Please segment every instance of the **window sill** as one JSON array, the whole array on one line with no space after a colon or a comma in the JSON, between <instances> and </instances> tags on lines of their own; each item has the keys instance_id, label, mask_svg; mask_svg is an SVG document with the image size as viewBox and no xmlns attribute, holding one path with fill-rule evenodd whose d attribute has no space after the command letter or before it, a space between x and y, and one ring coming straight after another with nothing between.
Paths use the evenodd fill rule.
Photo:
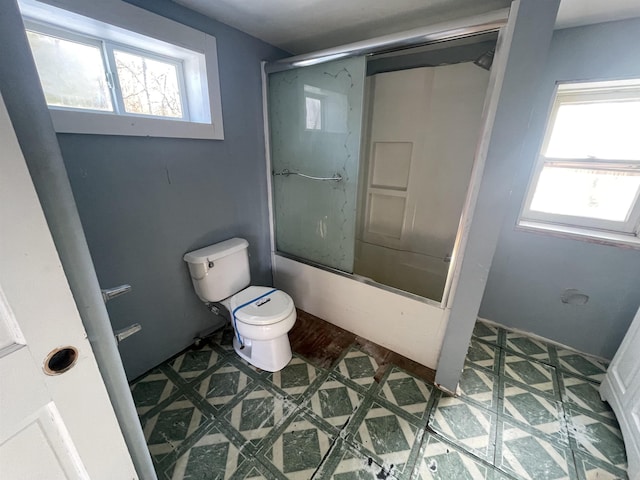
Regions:
<instances>
[{"instance_id":1,"label":"window sill","mask_svg":"<svg viewBox=\"0 0 640 480\"><path fill-rule=\"evenodd\" d=\"M111 135L157 137L223 140L222 128L216 129L212 123L200 123L177 120L173 120L162 118L158 119L154 118L118 115L89 112L68 111L53 109L49 109L56 133L63 133Z\"/></svg>"},{"instance_id":2,"label":"window sill","mask_svg":"<svg viewBox=\"0 0 640 480\"><path fill-rule=\"evenodd\" d=\"M640 240L638 237L611 232L599 231L582 228L553 224L549 224L524 220L520 220L515 229L535 233L546 234L562 238L585 241L604 245L640 249Z\"/></svg>"}]
</instances>

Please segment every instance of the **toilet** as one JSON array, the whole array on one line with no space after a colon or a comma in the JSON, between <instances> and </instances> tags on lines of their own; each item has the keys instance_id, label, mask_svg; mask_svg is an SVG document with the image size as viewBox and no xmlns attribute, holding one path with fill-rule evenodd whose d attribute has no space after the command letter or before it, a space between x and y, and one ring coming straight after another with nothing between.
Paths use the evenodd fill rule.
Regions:
<instances>
[{"instance_id":1,"label":"toilet","mask_svg":"<svg viewBox=\"0 0 640 480\"><path fill-rule=\"evenodd\" d=\"M229 310L234 330L233 348L239 356L256 367L271 372L279 371L287 365L292 357L288 333L296 321L296 312L294 304L290 296L284 292L270 287L258 286L250 286L250 276L248 254L248 241L240 238L234 238L184 254L183 258L188 265L191 278L196 294L204 303L220 302Z\"/></svg>"}]
</instances>

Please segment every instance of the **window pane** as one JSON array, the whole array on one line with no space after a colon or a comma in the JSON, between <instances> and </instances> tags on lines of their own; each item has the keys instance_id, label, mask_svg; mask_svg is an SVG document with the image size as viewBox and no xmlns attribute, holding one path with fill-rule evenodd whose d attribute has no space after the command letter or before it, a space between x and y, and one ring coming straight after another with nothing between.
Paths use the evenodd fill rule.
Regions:
<instances>
[{"instance_id":1,"label":"window pane","mask_svg":"<svg viewBox=\"0 0 640 480\"><path fill-rule=\"evenodd\" d=\"M106 111L113 111L112 104L105 73L101 50L95 46L84 44L31 31L26 31L48 105Z\"/></svg>"},{"instance_id":2,"label":"window pane","mask_svg":"<svg viewBox=\"0 0 640 480\"><path fill-rule=\"evenodd\" d=\"M630 160L640 160L640 135L638 135L638 125L640 121L640 101L619 101L560 105L545 156L552 158L588 158Z\"/></svg>"},{"instance_id":3,"label":"window pane","mask_svg":"<svg viewBox=\"0 0 640 480\"><path fill-rule=\"evenodd\" d=\"M550 166L543 166L530 207L531 210L553 214L566 215L614 221L626 221L632 207L637 196L640 185L640 172L617 172Z\"/></svg>"},{"instance_id":4,"label":"window pane","mask_svg":"<svg viewBox=\"0 0 640 480\"><path fill-rule=\"evenodd\" d=\"M175 65L123 51L114 50L117 72L122 93L125 111L129 113L179 118L183 118L183 111L179 86L177 69Z\"/></svg>"},{"instance_id":5,"label":"window pane","mask_svg":"<svg viewBox=\"0 0 640 480\"><path fill-rule=\"evenodd\" d=\"M322 130L322 125L321 121L322 117L322 103L320 99L312 97L307 96L305 97L306 113L306 130Z\"/></svg>"}]
</instances>

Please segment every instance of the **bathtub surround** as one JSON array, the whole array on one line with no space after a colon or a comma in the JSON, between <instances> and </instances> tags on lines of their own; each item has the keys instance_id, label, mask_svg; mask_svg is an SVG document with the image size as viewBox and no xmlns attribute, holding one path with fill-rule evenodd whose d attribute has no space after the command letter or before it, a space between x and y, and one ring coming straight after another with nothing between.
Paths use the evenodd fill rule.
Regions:
<instances>
[{"instance_id":1,"label":"bathtub surround","mask_svg":"<svg viewBox=\"0 0 640 480\"><path fill-rule=\"evenodd\" d=\"M596 359L478 321L466 359L458 398L446 397L427 378L392 361L381 365L370 344L349 338L339 331L315 342L312 352L298 349L290 365L278 374L256 371L230 353L231 330L218 336L214 345L177 355L131 385L158 474L161 479L209 478L212 470L229 479L330 479L357 478L362 480L493 479L625 478L626 458L620 432L607 404L599 400L597 386L607 365ZM317 358L317 351L325 347L333 349L330 362ZM328 331L333 327L317 318L312 320Z\"/></svg>"},{"instance_id":2,"label":"bathtub surround","mask_svg":"<svg viewBox=\"0 0 640 480\"><path fill-rule=\"evenodd\" d=\"M440 348L446 325L443 320L443 309L436 303L400 295L356 280L274 254L273 266L275 287L289 293L298 307L337 326L370 340L432 369L436 369Z\"/></svg>"},{"instance_id":3,"label":"bathtub surround","mask_svg":"<svg viewBox=\"0 0 640 480\"><path fill-rule=\"evenodd\" d=\"M470 62L387 72L369 76L365 102L368 106L368 120L363 129L363 150L360 163L361 179L359 187L353 272L383 284L439 302L442 300L452 253L469 184L482 121L482 115L490 73Z\"/></svg>"}]
</instances>

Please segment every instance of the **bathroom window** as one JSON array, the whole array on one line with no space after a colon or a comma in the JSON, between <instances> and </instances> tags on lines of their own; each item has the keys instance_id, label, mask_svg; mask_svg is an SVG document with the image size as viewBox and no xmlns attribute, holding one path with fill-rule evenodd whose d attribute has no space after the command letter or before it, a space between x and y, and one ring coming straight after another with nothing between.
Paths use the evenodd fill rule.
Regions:
<instances>
[{"instance_id":1,"label":"bathroom window","mask_svg":"<svg viewBox=\"0 0 640 480\"><path fill-rule=\"evenodd\" d=\"M62 132L222 139L223 135L215 40L210 36L120 1L106 8L78 0L57 0L54 6L47 4L53 0L19 0L27 35L56 131Z\"/></svg>"},{"instance_id":2,"label":"bathroom window","mask_svg":"<svg viewBox=\"0 0 640 480\"><path fill-rule=\"evenodd\" d=\"M134 115L144 115L182 119L189 119L186 109L182 63L180 59L158 56L152 52L125 47L62 30L54 30L37 24L27 23L26 31L48 105L53 108L76 109Z\"/></svg>"},{"instance_id":3,"label":"bathroom window","mask_svg":"<svg viewBox=\"0 0 640 480\"><path fill-rule=\"evenodd\" d=\"M520 226L568 233L637 244L640 218L640 137L637 133L637 126L640 115L640 80L632 81L604 82L559 85L539 158L531 180L520 219Z\"/></svg>"},{"instance_id":4,"label":"bathroom window","mask_svg":"<svg viewBox=\"0 0 640 480\"><path fill-rule=\"evenodd\" d=\"M310 94L306 94L305 99L305 107L306 113L305 117L306 123L306 130L322 130L322 115L323 111L322 106L322 98L317 97Z\"/></svg>"}]
</instances>

